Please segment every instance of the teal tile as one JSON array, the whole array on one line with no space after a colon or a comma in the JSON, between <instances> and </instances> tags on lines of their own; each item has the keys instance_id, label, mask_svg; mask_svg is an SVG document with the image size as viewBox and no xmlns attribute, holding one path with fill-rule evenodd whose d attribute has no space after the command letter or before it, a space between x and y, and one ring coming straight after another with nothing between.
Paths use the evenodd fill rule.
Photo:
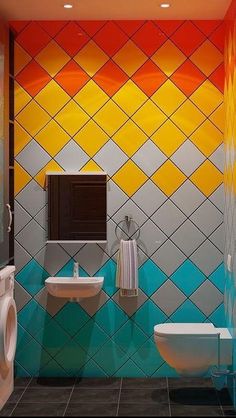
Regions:
<instances>
[{"instance_id":1,"label":"teal tile","mask_svg":"<svg viewBox=\"0 0 236 418\"><path fill-rule=\"evenodd\" d=\"M88 315L81 307L78 303L70 302L68 302L54 317L54 318L59 324L59 325L63 327L66 332L72 336L80 330L90 318Z\"/></svg>"},{"instance_id":2,"label":"teal tile","mask_svg":"<svg viewBox=\"0 0 236 418\"><path fill-rule=\"evenodd\" d=\"M57 272L56 277L72 277L73 275L74 265L74 261L75 260L71 259L63 266L59 272ZM79 267L79 276L84 277L85 277L89 276L87 272L80 266Z\"/></svg>"},{"instance_id":3,"label":"teal tile","mask_svg":"<svg viewBox=\"0 0 236 418\"><path fill-rule=\"evenodd\" d=\"M58 362L61 367L71 376L77 376L78 372L85 364L88 360L88 357L86 353L82 348L78 346L79 345L72 340L66 344L62 349L55 357L56 362Z\"/></svg>"},{"instance_id":4,"label":"teal tile","mask_svg":"<svg viewBox=\"0 0 236 418\"><path fill-rule=\"evenodd\" d=\"M77 343L87 352L89 356L93 356L108 339L109 338L107 334L97 325L93 319L90 319L84 326L76 335L74 338Z\"/></svg>"},{"instance_id":5,"label":"teal tile","mask_svg":"<svg viewBox=\"0 0 236 418\"><path fill-rule=\"evenodd\" d=\"M46 326L51 319L51 317L33 298L18 314L18 321L20 325L24 328L32 335L36 335L42 328Z\"/></svg>"},{"instance_id":6,"label":"teal tile","mask_svg":"<svg viewBox=\"0 0 236 418\"><path fill-rule=\"evenodd\" d=\"M44 367L40 369L38 375L41 377L69 377L69 374L53 359L47 363Z\"/></svg>"},{"instance_id":7,"label":"teal tile","mask_svg":"<svg viewBox=\"0 0 236 418\"><path fill-rule=\"evenodd\" d=\"M179 375L176 371L176 370L171 367L165 362L158 368L152 376L153 378L163 377L179 377Z\"/></svg>"},{"instance_id":8,"label":"teal tile","mask_svg":"<svg viewBox=\"0 0 236 418\"><path fill-rule=\"evenodd\" d=\"M171 277L171 279L176 285L186 296L190 296L203 282L206 278L204 274L200 271L196 265L189 260L186 260L175 272Z\"/></svg>"},{"instance_id":9,"label":"teal tile","mask_svg":"<svg viewBox=\"0 0 236 418\"><path fill-rule=\"evenodd\" d=\"M111 259L104 264L102 268L98 270L94 276L104 277L104 280L103 289L109 296L113 296L113 294L117 291L116 284L116 263Z\"/></svg>"},{"instance_id":10,"label":"teal tile","mask_svg":"<svg viewBox=\"0 0 236 418\"><path fill-rule=\"evenodd\" d=\"M34 376L38 376L39 372L39 370L47 364L51 359L50 355L33 339L26 345L25 350L21 350L20 352L16 352L16 359L17 363L27 371L29 375Z\"/></svg>"},{"instance_id":11,"label":"teal tile","mask_svg":"<svg viewBox=\"0 0 236 418\"><path fill-rule=\"evenodd\" d=\"M139 367L144 371L147 376L151 376L164 362L163 358L160 355L157 349L152 337L150 339L146 341L132 357L132 359L137 365Z\"/></svg>"},{"instance_id":12,"label":"teal tile","mask_svg":"<svg viewBox=\"0 0 236 418\"><path fill-rule=\"evenodd\" d=\"M220 327L226 327L225 310L223 302L209 317L210 321L215 325L213 326Z\"/></svg>"},{"instance_id":13,"label":"teal tile","mask_svg":"<svg viewBox=\"0 0 236 418\"><path fill-rule=\"evenodd\" d=\"M105 343L102 347L95 355L93 359L109 376L111 376L115 374L117 370L121 368L125 363L128 359L128 355L116 344L110 339L109 341Z\"/></svg>"},{"instance_id":14,"label":"teal tile","mask_svg":"<svg viewBox=\"0 0 236 418\"><path fill-rule=\"evenodd\" d=\"M139 268L139 287L143 290L146 295L150 296L167 280L167 276L162 271L153 261L149 259Z\"/></svg>"},{"instance_id":15,"label":"teal tile","mask_svg":"<svg viewBox=\"0 0 236 418\"><path fill-rule=\"evenodd\" d=\"M186 300L174 313L174 314L170 317L173 322L186 323L194 323L203 322L206 318L206 317L190 300Z\"/></svg>"},{"instance_id":16,"label":"teal tile","mask_svg":"<svg viewBox=\"0 0 236 418\"><path fill-rule=\"evenodd\" d=\"M113 300L109 300L108 302L104 304L96 314L94 319L99 326L110 336L112 336L128 319L128 317L125 312L121 309L119 307Z\"/></svg>"},{"instance_id":17,"label":"teal tile","mask_svg":"<svg viewBox=\"0 0 236 418\"><path fill-rule=\"evenodd\" d=\"M139 378L146 377L146 374L130 359L113 375L116 377L122 377L135 378Z\"/></svg>"},{"instance_id":18,"label":"teal tile","mask_svg":"<svg viewBox=\"0 0 236 418\"><path fill-rule=\"evenodd\" d=\"M47 277L48 279L49 275L33 258L16 276L16 280L33 296L39 292L44 286Z\"/></svg>"},{"instance_id":19,"label":"teal tile","mask_svg":"<svg viewBox=\"0 0 236 418\"><path fill-rule=\"evenodd\" d=\"M19 351L23 350L28 343L32 340L32 336L18 323L17 332L17 345L16 350Z\"/></svg>"},{"instance_id":20,"label":"teal tile","mask_svg":"<svg viewBox=\"0 0 236 418\"><path fill-rule=\"evenodd\" d=\"M91 377L95 378L102 377L108 377L108 376L95 362L91 359L79 370L78 375L80 377Z\"/></svg>"},{"instance_id":21,"label":"teal tile","mask_svg":"<svg viewBox=\"0 0 236 418\"><path fill-rule=\"evenodd\" d=\"M226 275L225 274L225 270L224 263L223 263L209 276L209 280L223 293L224 293L225 287L225 279Z\"/></svg>"},{"instance_id":22,"label":"teal tile","mask_svg":"<svg viewBox=\"0 0 236 418\"><path fill-rule=\"evenodd\" d=\"M144 344L144 343L147 339L147 335L143 333L143 331L131 320L130 320L124 324L117 332L113 337L113 341L119 346L130 356L139 349L140 346Z\"/></svg>"},{"instance_id":23,"label":"teal tile","mask_svg":"<svg viewBox=\"0 0 236 418\"><path fill-rule=\"evenodd\" d=\"M14 376L19 377L26 377L28 378L32 376L16 361L14 363Z\"/></svg>"},{"instance_id":24,"label":"teal tile","mask_svg":"<svg viewBox=\"0 0 236 418\"><path fill-rule=\"evenodd\" d=\"M65 344L67 344L70 339L70 336L52 319L48 324L35 335L35 339L40 343L49 354L53 357L58 353Z\"/></svg>"},{"instance_id":25,"label":"teal tile","mask_svg":"<svg viewBox=\"0 0 236 418\"><path fill-rule=\"evenodd\" d=\"M150 300L147 300L141 307L132 317L132 318L143 331L146 335L150 336L153 334L155 325L162 323L166 321L167 317L157 306L155 303Z\"/></svg>"}]
</instances>

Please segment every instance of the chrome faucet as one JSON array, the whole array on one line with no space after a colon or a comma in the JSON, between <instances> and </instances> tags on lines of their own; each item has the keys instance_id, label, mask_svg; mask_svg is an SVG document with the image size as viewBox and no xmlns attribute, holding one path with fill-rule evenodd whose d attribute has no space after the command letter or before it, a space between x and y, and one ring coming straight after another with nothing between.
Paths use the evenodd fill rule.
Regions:
<instances>
[{"instance_id":1,"label":"chrome faucet","mask_svg":"<svg viewBox=\"0 0 236 418\"><path fill-rule=\"evenodd\" d=\"M78 262L74 262L73 275L74 278L78 278L79 276L79 264Z\"/></svg>"}]
</instances>

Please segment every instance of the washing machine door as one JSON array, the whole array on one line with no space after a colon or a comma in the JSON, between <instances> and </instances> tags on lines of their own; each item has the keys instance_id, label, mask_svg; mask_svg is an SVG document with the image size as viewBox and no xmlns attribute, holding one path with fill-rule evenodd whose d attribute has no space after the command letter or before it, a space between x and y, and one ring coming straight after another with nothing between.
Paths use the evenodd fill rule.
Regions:
<instances>
[{"instance_id":1,"label":"washing machine door","mask_svg":"<svg viewBox=\"0 0 236 418\"><path fill-rule=\"evenodd\" d=\"M17 336L17 312L15 302L13 298L9 296L3 299L0 309L0 367L5 369L9 369L12 365L14 360L16 348Z\"/></svg>"}]
</instances>

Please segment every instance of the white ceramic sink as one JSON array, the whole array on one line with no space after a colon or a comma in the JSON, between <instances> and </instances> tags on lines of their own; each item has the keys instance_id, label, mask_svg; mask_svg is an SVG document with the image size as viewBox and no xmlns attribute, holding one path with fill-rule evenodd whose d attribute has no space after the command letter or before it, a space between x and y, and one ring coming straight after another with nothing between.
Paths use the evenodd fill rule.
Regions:
<instances>
[{"instance_id":1,"label":"white ceramic sink","mask_svg":"<svg viewBox=\"0 0 236 418\"><path fill-rule=\"evenodd\" d=\"M50 277L46 279L45 284L48 292L52 295L56 297L75 299L86 298L91 297L97 295L100 291L102 287L104 281L104 277L80 277L76 278L72 277Z\"/></svg>"}]
</instances>

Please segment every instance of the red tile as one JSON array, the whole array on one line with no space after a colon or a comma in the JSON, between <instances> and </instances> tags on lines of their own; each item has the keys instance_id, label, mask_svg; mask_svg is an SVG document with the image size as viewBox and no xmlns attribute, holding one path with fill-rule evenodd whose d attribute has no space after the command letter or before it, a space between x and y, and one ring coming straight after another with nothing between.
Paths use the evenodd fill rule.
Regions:
<instances>
[{"instance_id":1,"label":"red tile","mask_svg":"<svg viewBox=\"0 0 236 418\"><path fill-rule=\"evenodd\" d=\"M93 39L97 44L104 52L110 56L112 56L120 50L124 44L128 41L128 37L127 36L114 22L110 21L106 23L106 24L94 37Z\"/></svg>"},{"instance_id":2,"label":"red tile","mask_svg":"<svg viewBox=\"0 0 236 418\"><path fill-rule=\"evenodd\" d=\"M134 35L134 34L145 22L145 20L128 20L130 21L124 20L118 20L116 21L115 21L120 28L130 37Z\"/></svg>"},{"instance_id":3,"label":"red tile","mask_svg":"<svg viewBox=\"0 0 236 418\"><path fill-rule=\"evenodd\" d=\"M209 79L223 94L224 90L225 72L224 68L224 64L222 63L211 75L209 78Z\"/></svg>"},{"instance_id":4,"label":"red tile","mask_svg":"<svg viewBox=\"0 0 236 418\"><path fill-rule=\"evenodd\" d=\"M171 76L171 80L186 96L190 96L203 82L206 78L206 77L191 61L187 60L176 70L176 72Z\"/></svg>"},{"instance_id":5,"label":"red tile","mask_svg":"<svg viewBox=\"0 0 236 418\"><path fill-rule=\"evenodd\" d=\"M17 75L16 80L29 94L33 97L48 84L51 79L51 78L45 70L37 63L33 60Z\"/></svg>"},{"instance_id":6,"label":"red tile","mask_svg":"<svg viewBox=\"0 0 236 418\"><path fill-rule=\"evenodd\" d=\"M225 25L223 22L212 34L210 37L211 42L223 53L224 52L225 36Z\"/></svg>"},{"instance_id":7,"label":"red tile","mask_svg":"<svg viewBox=\"0 0 236 418\"><path fill-rule=\"evenodd\" d=\"M221 20L194 20L193 22L201 31L202 32L208 37L222 22Z\"/></svg>"},{"instance_id":8,"label":"red tile","mask_svg":"<svg viewBox=\"0 0 236 418\"><path fill-rule=\"evenodd\" d=\"M93 21L85 20L87 21L77 21L77 24L91 37L92 37L103 27L106 22L106 21L99 20Z\"/></svg>"},{"instance_id":9,"label":"red tile","mask_svg":"<svg viewBox=\"0 0 236 418\"><path fill-rule=\"evenodd\" d=\"M145 62L145 63L132 77L132 79L138 86L147 96L151 96L166 80L167 78L165 74L150 60L149 60Z\"/></svg>"},{"instance_id":10,"label":"red tile","mask_svg":"<svg viewBox=\"0 0 236 418\"><path fill-rule=\"evenodd\" d=\"M14 32L16 34L20 33L29 23L29 21L10 21L9 24L10 27Z\"/></svg>"},{"instance_id":11,"label":"red tile","mask_svg":"<svg viewBox=\"0 0 236 418\"><path fill-rule=\"evenodd\" d=\"M69 22L59 33L55 38L56 42L72 57L76 55L79 51L89 40L89 38L87 34L74 22Z\"/></svg>"},{"instance_id":12,"label":"red tile","mask_svg":"<svg viewBox=\"0 0 236 418\"><path fill-rule=\"evenodd\" d=\"M110 59L96 74L93 78L96 83L110 96L114 95L120 88L128 79L127 75L112 61Z\"/></svg>"},{"instance_id":13,"label":"red tile","mask_svg":"<svg viewBox=\"0 0 236 418\"><path fill-rule=\"evenodd\" d=\"M55 79L60 86L71 96L73 96L78 93L78 92L86 83L89 79L89 76L84 71L76 62L72 60L67 64L66 64L60 72L56 75Z\"/></svg>"},{"instance_id":14,"label":"red tile","mask_svg":"<svg viewBox=\"0 0 236 418\"><path fill-rule=\"evenodd\" d=\"M49 36L41 27L37 22L31 22L20 33L17 38L17 42L33 57L37 55L50 41L51 39Z\"/></svg>"},{"instance_id":15,"label":"red tile","mask_svg":"<svg viewBox=\"0 0 236 418\"><path fill-rule=\"evenodd\" d=\"M57 35L60 30L67 24L67 21L38 21L39 25L53 38Z\"/></svg>"},{"instance_id":16,"label":"red tile","mask_svg":"<svg viewBox=\"0 0 236 418\"><path fill-rule=\"evenodd\" d=\"M132 38L133 42L147 55L150 57L151 56L157 51L157 49L161 47L166 40L167 38L165 34L152 22L148 21L136 32Z\"/></svg>"},{"instance_id":17,"label":"red tile","mask_svg":"<svg viewBox=\"0 0 236 418\"><path fill-rule=\"evenodd\" d=\"M155 20L154 22L162 31L163 32L169 37L182 25L184 21L182 20Z\"/></svg>"},{"instance_id":18,"label":"red tile","mask_svg":"<svg viewBox=\"0 0 236 418\"><path fill-rule=\"evenodd\" d=\"M205 36L202 33L192 22L188 21L186 21L171 37L171 39L175 44L186 56L190 56L203 42L205 40Z\"/></svg>"}]
</instances>

